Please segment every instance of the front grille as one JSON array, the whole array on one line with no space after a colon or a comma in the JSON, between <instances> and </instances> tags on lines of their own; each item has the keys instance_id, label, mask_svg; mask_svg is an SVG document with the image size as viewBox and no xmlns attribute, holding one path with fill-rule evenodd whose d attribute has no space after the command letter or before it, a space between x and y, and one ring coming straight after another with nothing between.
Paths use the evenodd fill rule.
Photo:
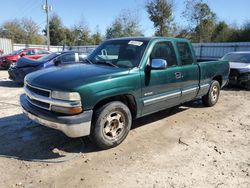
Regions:
<instances>
[{"instance_id":1,"label":"front grille","mask_svg":"<svg viewBox=\"0 0 250 188\"><path fill-rule=\"evenodd\" d=\"M40 98L47 99L49 99L52 91L41 88L36 87L31 85L26 82L25 83L25 88L28 102L32 105L39 108L47 110L50 110L51 106L49 102L44 102L44 100L40 100ZM38 96L38 100L37 98Z\"/></svg>"},{"instance_id":2,"label":"front grille","mask_svg":"<svg viewBox=\"0 0 250 188\"><path fill-rule=\"evenodd\" d=\"M36 87L30 85L26 83L26 88L36 94L46 97L50 97L50 91L45 89L43 89Z\"/></svg>"},{"instance_id":3,"label":"front grille","mask_svg":"<svg viewBox=\"0 0 250 188\"><path fill-rule=\"evenodd\" d=\"M42 102L34 99L32 99L27 96L28 101L33 105L40 108L47 110L49 110L50 109L50 105L47 103Z\"/></svg>"},{"instance_id":4,"label":"front grille","mask_svg":"<svg viewBox=\"0 0 250 188\"><path fill-rule=\"evenodd\" d=\"M25 88L24 86L25 93L27 97L27 102L28 100L29 104L33 106L41 109L50 110L52 106L57 106L67 108L77 107L81 106L81 101L79 100L75 101L56 99L58 98L53 98L51 95L52 91L50 90L45 89L41 88L31 85L25 81Z\"/></svg>"}]
</instances>

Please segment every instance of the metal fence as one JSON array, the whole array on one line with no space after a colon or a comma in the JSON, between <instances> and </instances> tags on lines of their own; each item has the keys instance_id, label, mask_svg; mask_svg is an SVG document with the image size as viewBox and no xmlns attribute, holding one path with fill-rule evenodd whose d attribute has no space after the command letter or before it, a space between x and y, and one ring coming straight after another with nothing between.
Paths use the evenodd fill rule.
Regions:
<instances>
[{"instance_id":1,"label":"metal fence","mask_svg":"<svg viewBox=\"0 0 250 188\"><path fill-rule=\"evenodd\" d=\"M198 59L218 59L225 55L226 53L238 51L250 51L250 42L233 42L231 43L195 43L193 44L196 55Z\"/></svg>"},{"instance_id":2,"label":"metal fence","mask_svg":"<svg viewBox=\"0 0 250 188\"><path fill-rule=\"evenodd\" d=\"M87 45L85 46L77 46L67 47L64 49L69 50L74 50L79 51L84 53L88 53L88 54L94 50L97 46L98 45Z\"/></svg>"},{"instance_id":3,"label":"metal fence","mask_svg":"<svg viewBox=\"0 0 250 188\"><path fill-rule=\"evenodd\" d=\"M50 46L50 51L54 52L58 51L69 50L73 50L80 51L84 53L88 53L92 51L92 50L96 48L96 46L94 45L88 45L84 46L70 46L72 47L66 46ZM30 47L31 48L40 48L47 49L47 45L41 45L25 44L18 44L14 43L13 46L13 50L18 50L24 48Z\"/></svg>"},{"instance_id":4,"label":"metal fence","mask_svg":"<svg viewBox=\"0 0 250 188\"><path fill-rule=\"evenodd\" d=\"M13 47L11 39L1 38L0 39L0 52L1 50L0 54L1 56L1 53L6 54L8 54L12 52L13 51Z\"/></svg>"},{"instance_id":5,"label":"metal fence","mask_svg":"<svg viewBox=\"0 0 250 188\"><path fill-rule=\"evenodd\" d=\"M230 43L195 43L193 44L196 55L198 59L216 59L220 58L226 54L226 53L236 51L250 51L250 42L234 42ZM18 50L22 48L30 47L37 48L42 48L47 49L47 45L43 45L23 44L15 44L17 43L12 44L11 40L9 39L0 38L0 50L3 50L3 53L6 54L10 53L14 50ZM73 50L80 51L85 53L89 53L97 47L94 45L87 45L85 46L74 46L70 47L66 46L50 46L50 50L54 52L56 51L69 50Z\"/></svg>"},{"instance_id":6,"label":"metal fence","mask_svg":"<svg viewBox=\"0 0 250 188\"><path fill-rule=\"evenodd\" d=\"M250 51L250 42L233 42L231 43L195 43L193 44L196 55L198 59L218 59L225 55L227 53L237 51ZM73 50L80 51L84 53L89 53L94 49L97 47L94 45L87 45L85 46L74 46L70 47L66 46L50 46L50 50L52 51ZM45 48L46 50L47 46L45 45L33 45L17 44L13 44L13 50L16 50L27 47L41 48Z\"/></svg>"},{"instance_id":7,"label":"metal fence","mask_svg":"<svg viewBox=\"0 0 250 188\"><path fill-rule=\"evenodd\" d=\"M26 44L18 44L14 43L13 46L13 50L18 50L24 48L29 48L27 47L32 48L38 48L47 49L47 45L42 45ZM63 46L50 46L50 51L54 52L58 51L62 51L63 50Z\"/></svg>"}]
</instances>

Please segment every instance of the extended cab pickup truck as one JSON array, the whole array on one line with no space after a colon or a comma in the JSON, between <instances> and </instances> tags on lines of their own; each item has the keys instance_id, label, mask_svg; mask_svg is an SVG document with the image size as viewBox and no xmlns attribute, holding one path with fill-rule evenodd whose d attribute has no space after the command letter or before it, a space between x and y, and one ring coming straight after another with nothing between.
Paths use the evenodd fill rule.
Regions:
<instances>
[{"instance_id":1,"label":"extended cab pickup truck","mask_svg":"<svg viewBox=\"0 0 250 188\"><path fill-rule=\"evenodd\" d=\"M196 60L194 51L190 42L185 39L154 37L156 38L124 38L108 40L104 42L91 53L86 59L85 63L81 64L72 65L65 67L55 67L35 72L26 76L24 88L26 94L21 95L20 99L23 111L29 118L45 126L60 130L70 137L80 137L90 135L97 145L104 149L113 147L121 143L126 137L131 127L132 120L164 109L169 108L194 99L201 97L204 105L209 106L215 105L219 98L220 90L228 81L229 69L229 65L227 61L214 61L198 63Z\"/></svg>"}]
</instances>

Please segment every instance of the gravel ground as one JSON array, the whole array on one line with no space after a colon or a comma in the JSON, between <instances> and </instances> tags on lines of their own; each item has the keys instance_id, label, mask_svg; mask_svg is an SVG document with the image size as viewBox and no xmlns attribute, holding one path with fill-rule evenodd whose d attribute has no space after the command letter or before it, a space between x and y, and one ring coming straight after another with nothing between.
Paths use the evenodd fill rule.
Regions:
<instances>
[{"instance_id":1,"label":"gravel ground","mask_svg":"<svg viewBox=\"0 0 250 188\"><path fill-rule=\"evenodd\" d=\"M234 188L238 187L245 188L250 188L250 92L236 88L227 88L222 91L218 104L211 108L206 108L202 105L200 100L195 101L136 120L133 124L133 128L125 141L118 147L104 151L99 151L88 138L71 139L59 132L39 125L31 121L23 115L19 103L19 95L24 91L8 79L7 71L0 71L0 172L1 176L0 187L132 187L170 187L175 188L193 187Z\"/></svg>"}]
</instances>

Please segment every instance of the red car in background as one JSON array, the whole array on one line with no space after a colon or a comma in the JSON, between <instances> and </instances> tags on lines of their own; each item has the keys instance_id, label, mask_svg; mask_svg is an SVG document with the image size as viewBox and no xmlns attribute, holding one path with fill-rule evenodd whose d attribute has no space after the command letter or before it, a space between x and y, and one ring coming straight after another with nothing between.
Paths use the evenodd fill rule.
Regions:
<instances>
[{"instance_id":1,"label":"red car in background","mask_svg":"<svg viewBox=\"0 0 250 188\"><path fill-rule=\"evenodd\" d=\"M6 69L8 69L9 68L11 63L16 62L19 58L24 57L34 59L38 59L43 56L46 55L50 54L51 52L47 50L39 48L25 48L13 52L13 53L7 55L1 56L0 57L0 67Z\"/></svg>"}]
</instances>

